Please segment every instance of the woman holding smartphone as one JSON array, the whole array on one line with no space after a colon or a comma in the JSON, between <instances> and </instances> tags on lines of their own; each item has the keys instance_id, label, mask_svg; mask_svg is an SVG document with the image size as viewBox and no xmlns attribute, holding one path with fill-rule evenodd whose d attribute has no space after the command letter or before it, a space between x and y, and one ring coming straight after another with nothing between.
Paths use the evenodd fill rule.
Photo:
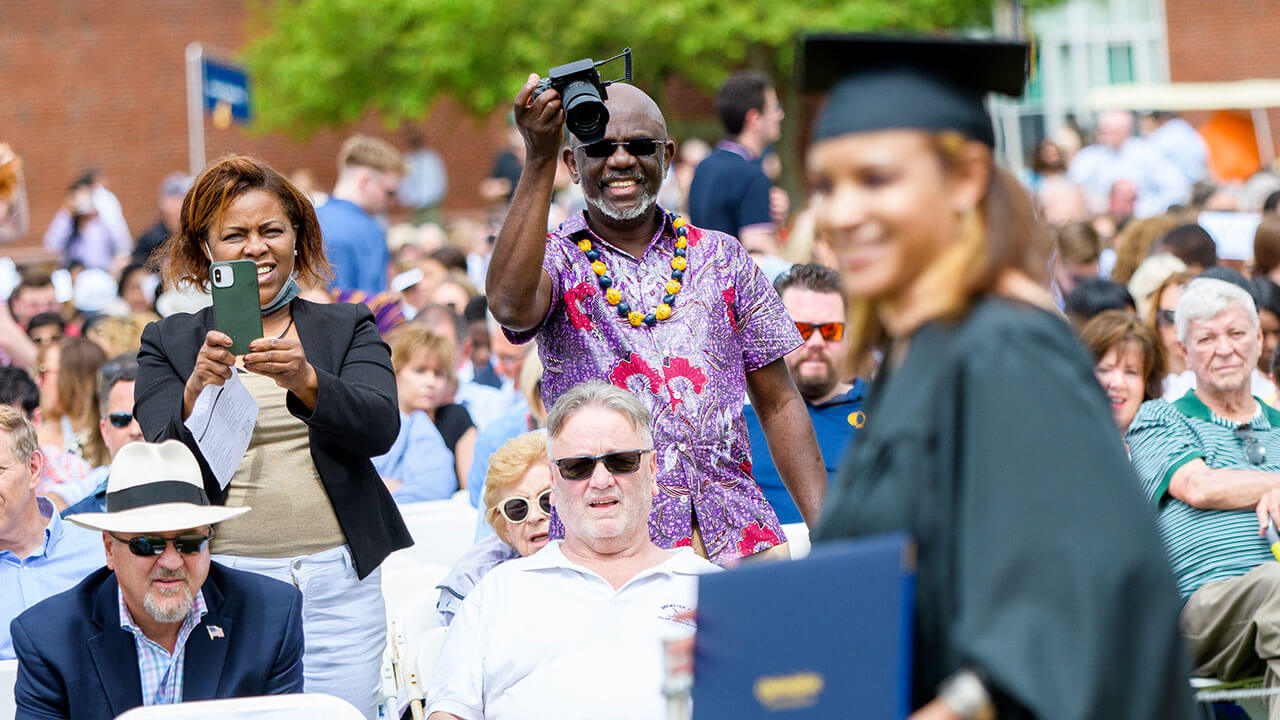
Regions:
<instances>
[{"instance_id":1,"label":"woman holding smartphone","mask_svg":"<svg viewBox=\"0 0 1280 720\"><path fill-rule=\"evenodd\" d=\"M834 249L849 296L851 353L879 349L885 356L868 402L867 417L814 530L814 541L894 531L910 532L917 546L912 695L913 720L969 718L1190 718L1186 655L1178 636L1178 603L1169 564L1089 362L1045 291L1048 243L1039 234L1029 199L1014 177L995 166L993 126L983 102L986 91L1021 94L1028 48L1020 43L854 35L807 37L803 53L807 89L831 91L817 122L807 164L815 199L815 227Z\"/></svg>"},{"instance_id":2,"label":"woman holding smartphone","mask_svg":"<svg viewBox=\"0 0 1280 720\"><path fill-rule=\"evenodd\" d=\"M179 230L161 248L168 286L188 283L208 289L211 262L247 259L255 263L263 336L250 342L247 355L232 355L230 337L216 328L213 310L174 315L148 326L142 335L134 412L148 441L182 440L199 459L210 499L217 504L255 507L254 514L223 524L212 546L216 559L229 566L273 576L299 587L304 595L305 671L307 691L330 693L350 701L369 717L374 717L386 630L378 567L385 555L412 543L401 516L369 459L388 451L398 433L397 393L390 357L367 307L356 304L315 304L300 298L296 277L309 284L324 283L330 271L312 204L279 173L258 160L237 155L217 162L202 173L184 199ZM228 382L234 372L260 408L249 447L228 485L220 485L184 423L204 388Z\"/></svg>"}]
</instances>

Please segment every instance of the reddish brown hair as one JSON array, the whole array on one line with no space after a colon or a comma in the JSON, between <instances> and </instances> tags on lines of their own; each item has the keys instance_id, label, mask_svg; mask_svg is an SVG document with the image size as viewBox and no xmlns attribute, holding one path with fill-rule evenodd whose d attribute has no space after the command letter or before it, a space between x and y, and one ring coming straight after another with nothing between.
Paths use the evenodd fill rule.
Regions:
<instances>
[{"instance_id":1,"label":"reddish brown hair","mask_svg":"<svg viewBox=\"0 0 1280 720\"><path fill-rule=\"evenodd\" d=\"M218 227L228 206L244 194L256 190L268 192L279 200L295 232L297 256L293 271L303 286L326 284L333 273L324 255L322 235L312 204L293 184L264 162L248 156L228 156L216 162L201 173L183 199L179 231L170 236L158 253L163 260L163 270L167 287L174 287L183 281L208 289L210 260L205 247L211 229Z\"/></svg>"},{"instance_id":2,"label":"reddish brown hair","mask_svg":"<svg viewBox=\"0 0 1280 720\"><path fill-rule=\"evenodd\" d=\"M1081 330L1080 339L1096 365L1112 347L1132 347L1138 349L1142 358L1142 369L1144 384L1144 401L1161 397L1163 392L1162 385L1166 369L1166 363L1163 344L1156 332L1131 314L1115 310L1107 310L1090 319Z\"/></svg>"}]
</instances>

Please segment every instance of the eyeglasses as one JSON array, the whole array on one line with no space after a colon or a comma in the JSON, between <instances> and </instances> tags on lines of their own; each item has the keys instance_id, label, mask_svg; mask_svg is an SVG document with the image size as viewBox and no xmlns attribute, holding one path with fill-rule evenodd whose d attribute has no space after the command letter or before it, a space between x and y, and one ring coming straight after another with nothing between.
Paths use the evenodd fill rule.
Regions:
<instances>
[{"instance_id":1,"label":"eyeglasses","mask_svg":"<svg viewBox=\"0 0 1280 720\"><path fill-rule=\"evenodd\" d=\"M1251 426L1247 425L1240 425L1234 431L1235 439L1245 442L1245 455L1248 462L1253 465L1263 465L1266 461L1266 449L1257 438L1255 432Z\"/></svg>"},{"instance_id":2,"label":"eyeglasses","mask_svg":"<svg viewBox=\"0 0 1280 720\"><path fill-rule=\"evenodd\" d=\"M159 536L138 536L126 540L110 533L111 537L117 541L126 544L133 554L140 557L151 557L158 556L164 553L168 543L172 543L178 553L187 555L199 553L204 546L213 536L212 529L208 534L184 535L173 538L166 538Z\"/></svg>"},{"instance_id":3,"label":"eyeglasses","mask_svg":"<svg viewBox=\"0 0 1280 720\"><path fill-rule=\"evenodd\" d=\"M639 469L642 455L652 449L638 450L617 451L598 456L578 456L559 459L554 461L564 479L573 481L584 479L592 475L598 462L603 461L606 469L609 473L616 475L633 473Z\"/></svg>"},{"instance_id":4,"label":"eyeglasses","mask_svg":"<svg viewBox=\"0 0 1280 720\"><path fill-rule=\"evenodd\" d=\"M653 155L664 141L651 138L637 138L623 141L602 140L572 147L575 150L582 149L586 156L592 158L608 158L616 151L616 147L623 146L630 155L637 157Z\"/></svg>"},{"instance_id":5,"label":"eyeglasses","mask_svg":"<svg viewBox=\"0 0 1280 720\"><path fill-rule=\"evenodd\" d=\"M509 523L520 524L530 517L532 503L528 498L521 496L514 496L501 502L498 507L500 513ZM548 488L536 496L536 504L544 515L549 516L551 512L551 492Z\"/></svg>"},{"instance_id":6,"label":"eyeglasses","mask_svg":"<svg viewBox=\"0 0 1280 720\"><path fill-rule=\"evenodd\" d=\"M1156 311L1156 322L1159 327L1171 327L1175 325L1176 321L1176 315L1175 310L1169 309L1161 309Z\"/></svg>"},{"instance_id":7,"label":"eyeglasses","mask_svg":"<svg viewBox=\"0 0 1280 720\"><path fill-rule=\"evenodd\" d=\"M833 322L817 324L796 321L795 324L803 340L807 342L815 331L819 331L823 339L829 342L834 342L842 339L844 330L844 322Z\"/></svg>"},{"instance_id":8,"label":"eyeglasses","mask_svg":"<svg viewBox=\"0 0 1280 720\"><path fill-rule=\"evenodd\" d=\"M121 429L128 427L134 419L132 413L126 412L116 412L108 414L107 418L110 424L115 427Z\"/></svg>"}]
</instances>

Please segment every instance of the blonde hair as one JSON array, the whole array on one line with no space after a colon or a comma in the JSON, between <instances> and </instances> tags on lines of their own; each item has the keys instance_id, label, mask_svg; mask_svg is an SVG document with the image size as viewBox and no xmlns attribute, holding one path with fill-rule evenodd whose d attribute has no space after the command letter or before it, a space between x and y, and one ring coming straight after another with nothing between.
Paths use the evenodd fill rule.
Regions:
<instances>
[{"instance_id":1,"label":"blonde hair","mask_svg":"<svg viewBox=\"0 0 1280 720\"><path fill-rule=\"evenodd\" d=\"M398 150L393 146L385 141L375 137L362 135L356 135L347 139L340 148L338 163L340 172L349 168L360 167L372 169L376 171L403 175L407 174L407 169Z\"/></svg>"},{"instance_id":2,"label":"blonde hair","mask_svg":"<svg viewBox=\"0 0 1280 720\"><path fill-rule=\"evenodd\" d=\"M106 317L93 324L84 335L101 347L107 357L113 357L125 353L136 353L140 348L142 332L149 323L160 320L159 314L151 312L134 312L118 317Z\"/></svg>"},{"instance_id":3,"label":"blonde hair","mask_svg":"<svg viewBox=\"0 0 1280 720\"><path fill-rule=\"evenodd\" d=\"M398 373L413 360L420 351L425 351L430 361L436 365L439 372L450 381L456 380L455 356L456 349L451 339L443 337L420 325L410 323L402 326L393 331L388 338L391 349L391 358L394 372Z\"/></svg>"},{"instance_id":4,"label":"blonde hair","mask_svg":"<svg viewBox=\"0 0 1280 720\"><path fill-rule=\"evenodd\" d=\"M533 431L518 436L509 440L490 456L483 496L485 520L501 535L505 524L498 507L499 503L535 464L547 462L547 434L543 431Z\"/></svg>"},{"instance_id":5,"label":"blonde hair","mask_svg":"<svg viewBox=\"0 0 1280 720\"><path fill-rule=\"evenodd\" d=\"M992 162L986 189L975 210L967 214L961 223L958 239L943 251L925 271L939 278L957 278L955 282L940 285L936 291L942 296L942 317L953 317L963 314L979 296L994 292L1002 275L1008 271L1017 271L1038 282L1045 281L1051 242L1035 219L1032 201L1018 179ZM887 341L876 301L866 298L852 298L848 309L849 358L853 360ZM971 140L959 132L947 131L929 135L931 145L946 174L956 171Z\"/></svg>"},{"instance_id":6,"label":"blonde hair","mask_svg":"<svg viewBox=\"0 0 1280 720\"><path fill-rule=\"evenodd\" d=\"M22 412L11 406L0 404L0 427L9 437L11 453L16 461L25 465L40 446L35 428Z\"/></svg>"}]
</instances>

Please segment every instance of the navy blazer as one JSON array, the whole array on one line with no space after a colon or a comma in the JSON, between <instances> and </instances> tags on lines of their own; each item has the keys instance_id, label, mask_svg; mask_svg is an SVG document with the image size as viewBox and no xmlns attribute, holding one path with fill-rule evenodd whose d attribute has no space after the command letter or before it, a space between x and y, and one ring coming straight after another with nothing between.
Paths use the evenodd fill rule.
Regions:
<instances>
[{"instance_id":1,"label":"navy blazer","mask_svg":"<svg viewBox=\"0 0 1280 720\"><path fill-rule=\"evenodd\" d=\"M72 588L30 607L10 623L19 669L14 690L18 720L64 718L79 720L108 720L143 703L134 635L120 627L117 577L104 566ZM300 590L278 580L211 563L208 576L202 587L208 611L186 640L183 685L183 701L303 692L303 642Z\"/></svg>"},{"instance_id":2,"label":"navy blazer","mask_svg":"<svg viewBox=\"0 0 1280 720\"><path fill-rule=\"evenodd\" d=\"M387 453L397 437L399 426L396 383L388 349L377 330L371 311L364 304L318 304L296 298L289 307L308 361L315 368L319 385L315 410L310 411L290 392L286 401L289 411L308 425L311 456L352 554L357 574L363 580L392 551L412 545L412 539L390 493L373 466L370 458ZM135 391L135 415L148 442L178 439L190 448L203 469L205 490L214 504L223 504L226 497L182 421L182 394L208 330L214 329L211 307L194 314L176 314L146 326L138 355L139 368Z\"/></svg>"}]
</instances>

